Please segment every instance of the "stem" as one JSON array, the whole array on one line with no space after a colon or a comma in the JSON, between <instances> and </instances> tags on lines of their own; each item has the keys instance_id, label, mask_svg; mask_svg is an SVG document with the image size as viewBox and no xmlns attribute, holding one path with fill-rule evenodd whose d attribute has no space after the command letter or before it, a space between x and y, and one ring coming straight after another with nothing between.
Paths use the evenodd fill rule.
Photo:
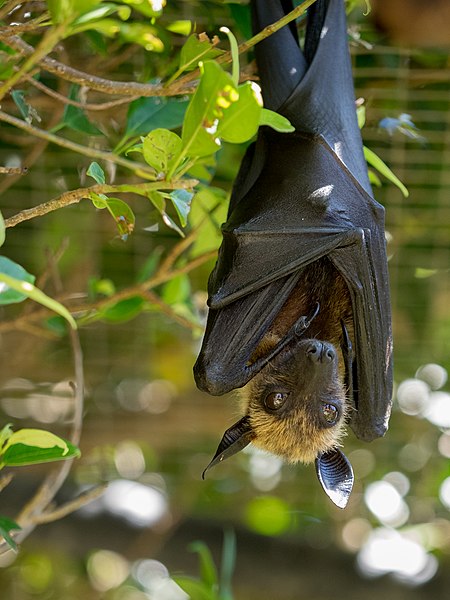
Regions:
<instances>
[{"instance_id":1,"label":"stem","mask_svg":"<svg viewBox=\"0 0 450 600\"><path fill-rule=\"evenodd\" d=\"M171 96L185 94L191 92L195 86L192 82L200 76L198 69L189 73L167 86L159 84L143 84L135 82L119 82L102 78L71 68L56 60L46 57L39 61L40 66L47 71L55 74L61 78L107 94L114 94L128 96L148 97L153 96ZM297 7L278 21L268 26L247 41L239 45L239 54L242 54L289 23L305 13L306 9L317 0L305 0L301 5ZM27 55L32 54L34 49L19 37L10 35L0 32L0 40L12 48ZM216 59L219 64L225 64L233 61L231 52L227 52Z\"/></svg>"},{"instance_id":2,"label":"stem","mask_svg":"<svg viewBox=\"0 0 450 600\"><path fill-rule=\"evenodd\" d=\"M189 189L195 187L199 182L194 179L183 180L148 182L137 184L128 184L116 185L100 184L85 188L79 188L62 194L58 197L54 199L29 209L26 209L5 220L5 228L13 227L25 221L38 217L43 216L51 212L79 202L83 199L89 199L91 193L101 194L112 193L143 193L158 189Z\"/></svg>"},{"instance_id":3,"label":"stem","mask_svg":"<svg viewBox=\"0 0 450 600\"><path fill-rule=\"evenodd\" d=\"M66 27L66 23L61 23L56 27L48 30L32 54L26 59L22 65L4 84L0 86L0 102L8 91L30 70L45 57L64 36L64 34Z\"/></svg>"},{"instance_id":4,"label":"stem","mask_svg":"<svg viewBox=\"0 0 450 600\"><path fill-rule=\"evenodd\" d=\"M60 137L41 129L28 124L28 123L1 111L0 112L0 120L8 123L34 136L88 157L112 162L122 166L142 176L155 178L155 170L141 163L134 162L115 155L111 152L107 152L90 148Z\"/></svg>"}]
</instances>

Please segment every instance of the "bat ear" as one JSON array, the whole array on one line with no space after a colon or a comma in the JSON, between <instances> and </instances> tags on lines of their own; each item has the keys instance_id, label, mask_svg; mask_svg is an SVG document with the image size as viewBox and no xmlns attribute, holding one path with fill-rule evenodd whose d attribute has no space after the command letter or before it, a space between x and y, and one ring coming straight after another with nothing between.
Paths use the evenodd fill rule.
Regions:
<instances>
[{"instance_id":1,"label":"bat ear","mask_svg":"<svg viewBox=\"0 0 450 600\"><path fill-rule=\"evenodd\" d=\"M352 466L344 454L338 448L318 455L315 462L317 476L325 492L335 505L342 509L346 506L352 490L354 479Z\"/></svg>"},{"instance_id":2,"label":"bat ear","mask_svg":"<svg viewBox=\"0 0 450 600\"><path fill-rule=\"evenodd\" d=\"M235 454L244 448L252 441L254 434L250 424L248 416L245 416L228 429L225 432L213 458L203 472L202 477L204 479L206 473L209 469L225 459Z\"/></svg>"}]
</instances>

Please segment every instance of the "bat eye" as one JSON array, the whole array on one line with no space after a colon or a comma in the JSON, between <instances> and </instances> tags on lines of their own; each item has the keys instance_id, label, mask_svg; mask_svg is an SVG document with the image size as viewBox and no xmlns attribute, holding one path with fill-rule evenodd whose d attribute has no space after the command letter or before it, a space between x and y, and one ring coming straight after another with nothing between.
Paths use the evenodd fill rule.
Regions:
<instances>
[{"instance_id":1,"label":"bat eye","mask_svg":"<svg viewBox=\"0 0 450 600\"><path fill-rule=\"evenodd\" d=\"M339 410L335 405L331 404L324 404L322 407L322 413L325 420L328 425L332 426L336 424L339 418Z\"/></svg>"},{"instance_id":2,"label":"bat eye","mask_svg":"<svg viewBox=\"0 0 450 600\"><path fill-rule=\"evenodd\" d=\"M288 393L276 392L267 395L264 401L265 407L270 411L276 411L283 407L288 397Z\"/></svg>"}]
</instances>

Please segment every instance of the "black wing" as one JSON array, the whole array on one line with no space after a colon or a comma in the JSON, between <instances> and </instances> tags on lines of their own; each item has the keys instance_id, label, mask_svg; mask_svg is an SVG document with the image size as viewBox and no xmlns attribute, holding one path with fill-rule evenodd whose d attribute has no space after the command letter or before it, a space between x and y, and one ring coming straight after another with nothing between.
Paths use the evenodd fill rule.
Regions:
<instances>
[{"instance_id":1,"label":"black wing","mask_svg":"<svg viewBox=\"0 0 450 600\"><path fill-rule=\"evenodd\" d=\"M351 294L355 328L353 394L356 409L350 424L358 437L368 440L384 434L389 416L392 382L390 307L384 229L384 209L372 198L355 111L352 76L347 41L344 5L342 0L318 0L309 11L304 52L300 50L292 30L287 27L261 43L257 56L264 96L274 109L281 102L279 111L293 122L297 132L286 135L261 128L256 144L247 152L234 189L217 263L209 282L209 317L202 348L194 369L198 387L215 395L245 385L250 377L248 365L250 358L297 281L302 267L327 255L346 281ZM269 18L283 16L289 2L254 0L254 22L262 27ZM286 99L272 93L271 75L287 70L291 90ZM301 76L299 81L291 78L295 68ZM289 48L289 58L285 57L286 43Z\"/></svg>"}]
</instances>

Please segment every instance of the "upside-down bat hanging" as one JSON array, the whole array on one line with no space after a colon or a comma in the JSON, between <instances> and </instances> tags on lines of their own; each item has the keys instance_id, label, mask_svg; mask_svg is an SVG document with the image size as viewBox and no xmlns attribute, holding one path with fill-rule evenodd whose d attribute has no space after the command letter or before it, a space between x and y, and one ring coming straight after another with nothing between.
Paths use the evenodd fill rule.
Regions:
<instances>
[{"instance_id":1,"label":"upside-down bat hanging","mask_svg":"<svg viewBox=\"0 0 450 600\"><path fill-rule=\"evenodd\" d=\"M209 314L202 348L193 371L199 388L217 396L242 386L244 417L226 431L214 457L207 469L252 443L292 462L315 462L319 481L336 506L345 507L352 489L353 475L350 463L338 447L347 422L359 438L368 441L385 434L390 411L392 381L390 304L384 229L384 209L372 197L356 115L343 0L319 0L309 8L303 51L299 46L295 27L291 23L255 47L265 106L286 116L297 129L292 135L261 128L256 141L246 152L233 191L217 263L209 279ZM255 32L292 11L292 0L252 0L253 24Z\"/></svg>"}]
</instances>

